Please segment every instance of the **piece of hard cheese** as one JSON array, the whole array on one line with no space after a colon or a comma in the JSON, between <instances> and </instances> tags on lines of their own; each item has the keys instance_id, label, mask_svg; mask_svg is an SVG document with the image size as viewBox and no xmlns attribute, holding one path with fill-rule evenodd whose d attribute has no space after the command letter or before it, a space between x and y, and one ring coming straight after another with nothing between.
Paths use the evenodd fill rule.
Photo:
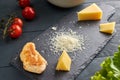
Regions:
<instances>
[{"instance_id":1,"label":"piece of hard cheese","mask_svg":"<svg viewBox=\"0 0 120 80\"><path fill-rule=\"evenodd\" d=\"M114 32L115 28L115 22L109 22L111 23L106 23L100 24L100 32L109 33L107 34L112 34Z\"/></svg>"},{"instance_id":2,"label":"piece of hard cheese","mask_svg":"<svg viewBox=\"0 0 120 80\"><path fill-rule=\"evenodd\" d=\"M63 54L59 57L57 65L56 70L69 71L70 71L71 63L71 59L65 50L61 53Z\"/></svg>"},{"instance_id":3,"label":"piece of hard cheese","mask_svg":"<svg viewBox=\"0 0 120 80\"><path fill-rule=\"evenodd\" d=\"M94 3L84 9L78 12L77 13L78 17L78 21L85 20L100 20L102 17L103 12L102 11L99 7L100 6L98 6Z\"/></svg>"}]
</instances>

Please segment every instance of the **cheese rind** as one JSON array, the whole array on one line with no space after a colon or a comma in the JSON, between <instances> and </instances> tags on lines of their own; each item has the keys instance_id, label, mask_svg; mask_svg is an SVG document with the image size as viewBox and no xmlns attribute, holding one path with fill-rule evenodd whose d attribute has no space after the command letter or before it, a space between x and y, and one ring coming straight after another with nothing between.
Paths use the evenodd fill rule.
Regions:
<instances>
[{"instance_id":1,"label":"cheese rind","mask_svg":"<svg viewBox=\"0 0 120 80\"><path fill-rule=\"evenodd\" d=\"M63 54L59 57L57 65L56 70L69 71L70 71L71 63L71 59L65 50L61 53Z\"/></svg>"},{"instance_id":2,"label":"cheese rind","mask_svg":"<svg viewBox=\"0 0 120 80\"><path fill-rule=\"evenodd\" d=\"M100 6L98 6L94 3L84 9L78 12L77 11L78 21L87 20L98 20L102 19L103 12L102 11L99 7Z\"/></svg>"},{"instance_id":3,"label":"cheese rind","mask_svg":"<svg viewBox=\"0 0 120 80\"><path fill-rule=\"evenodd\" d=\"M111 23L106 23L100 24L100 32L111 34L114 32L115 28L115 22L109 22Z\"/></svg>"}]
</instances>

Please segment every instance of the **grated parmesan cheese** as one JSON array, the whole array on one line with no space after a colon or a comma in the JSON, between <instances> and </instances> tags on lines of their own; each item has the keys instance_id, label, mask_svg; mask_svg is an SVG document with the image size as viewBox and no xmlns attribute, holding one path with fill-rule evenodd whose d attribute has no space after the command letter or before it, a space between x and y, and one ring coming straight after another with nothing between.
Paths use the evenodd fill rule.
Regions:
<instances>
[{"instance_id":1,"label":"grated parmesan cheese","mask_svg":"<svg viewBox=\"0 0 120 80\"><path fill-rule=\"evenodd\" d=\"M82 50L82 45L84 45L84 40L82 35L77 35L77 33L72 31L73 30L70 30L66 31L62 31L54 33L54 34L50 39L50 44L52 45L50 50L55 51L53 52L63 51L64 50L68 52L72 52L78 50Z\"/></svg>"}]
</instances>

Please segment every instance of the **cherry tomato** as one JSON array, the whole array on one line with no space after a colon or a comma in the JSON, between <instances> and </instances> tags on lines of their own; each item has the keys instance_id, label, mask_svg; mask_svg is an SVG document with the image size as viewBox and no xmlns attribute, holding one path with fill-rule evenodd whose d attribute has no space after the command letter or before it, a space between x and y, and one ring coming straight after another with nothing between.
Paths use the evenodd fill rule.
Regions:
<instances>
[{"instance_id":1,"label":"cherry tomato","mask_svg":"<svg viewBox=\"0 0 120 80\"><path fill-rule=\"evenodd\" d=\"M30 0L19 0L19 6L23 8L28 7L26 6L30 6Z\"/></svg>"},{"instance_id":2,"label":"cherry tomato","mask_svg":"<svg viewBox=\"0 0 120 80\"><path fill-rule=\"evenodd\" d=\"M28 20L31 20L35 18L35 10L31 7L25 7L25 9L23 9L22 14L23 17Z\"/></svg>"},{"instance_id":3,"label":"cherry tomato","mask_svg":"<svg viewBox=\"0 0 120 80\"><path fill-rule=\"evenodd\" d=\"M16 38L20 37L22 33L22 29L19 25L15 24L14 24L10 26L9 31L10 32L9 35L11 38Z\"/></svg>"},{"instance_id":4,"label":"cherry tomato","mask_svg":"<svg viewBox=\"0 0 120 80\"><path fill-rule=\"evenodd\" d=\"M16 19L15 17L12 24L16 24L20 26L22 29L23 25L23 21L19 18L16 17Z\"/></svg>"}]
</instances>

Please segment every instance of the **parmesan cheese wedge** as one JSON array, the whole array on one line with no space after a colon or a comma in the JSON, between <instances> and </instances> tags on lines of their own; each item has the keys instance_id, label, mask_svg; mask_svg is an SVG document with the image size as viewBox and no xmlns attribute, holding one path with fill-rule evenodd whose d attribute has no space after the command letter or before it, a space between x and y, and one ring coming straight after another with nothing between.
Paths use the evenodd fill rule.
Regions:
<instances>
[{"instance_id":1,"label":"parmesan cheese wedge","mask_svg":"<svg viewBox=\"0 0 120 80\"><path fill-rule=\"evenodd\" d=\"M56 70L69 71L70 71L71 63L71 59L65 50L62 52L62 54L58 60L58 61L57 65Z\"/></svg>"},{"instance_id":2,"label":"parmesan cheese wedge","mask_svg":"<svg viewBox=\"0 0 120 80\"><path fill-rule=\"evenodd\" d=\"M100 32L111 34L114 32L115 28L115 22L109 22L111 23L106 23L100 24Z\"/></svg>"},{"instance_id":3,"label":"parmesan cheese wedge","mask_svg":"<svg viewBox=\"0 0 120 80\"><path fill-rule=\"evenodd\" d=\"M78 21L85 20L98 20L102 19L102 15L103 13L101 9L98 7L100 6L98 6L94 3L84 9L78 12L77 13L78 17Z\"/></svg>"}]
</instances>

